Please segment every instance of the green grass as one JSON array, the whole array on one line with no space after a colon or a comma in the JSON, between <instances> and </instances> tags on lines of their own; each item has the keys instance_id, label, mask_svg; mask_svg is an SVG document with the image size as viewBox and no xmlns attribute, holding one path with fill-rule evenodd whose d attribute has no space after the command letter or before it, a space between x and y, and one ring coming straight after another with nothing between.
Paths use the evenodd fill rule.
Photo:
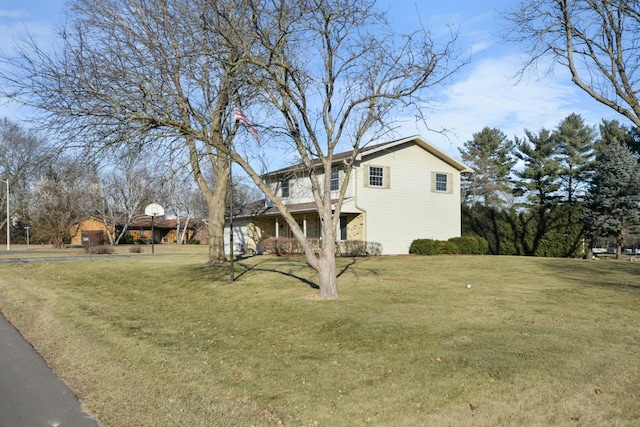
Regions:
<instances>
[{"instance_id":1,"label":"green grass","mask_svg":"<svg viewBox=\"0 0 640 427\"><path fill-rule=\"evenodd\" d=\"M640 314L640 263L559 259L448 256L339 259L341 299L321 302L310 284L316 277L300 258L255 257L236 263L239 281L229 284L227 269L201 268L207 251L189 248L190 255L98 259L81 261L0 265L0 309L15 323L80 397L87 410L108 426L311 425L401 425L405 426L440 425L637 425L640 419Z\"/></svg>"}]
</instances>

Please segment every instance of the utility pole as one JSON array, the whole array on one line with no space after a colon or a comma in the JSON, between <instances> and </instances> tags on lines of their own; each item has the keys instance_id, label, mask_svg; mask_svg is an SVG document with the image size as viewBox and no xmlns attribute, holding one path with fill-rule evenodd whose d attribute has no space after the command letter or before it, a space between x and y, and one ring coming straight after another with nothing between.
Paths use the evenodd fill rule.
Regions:
<instances>
[{"instance_id":1,"label":"utility pole","mask_svg":"<svg viewBox=\"0 0 640 427\"><path fill-rule=\"evenodd\" d=\"M6 180L0 180L6 183L6 227L7 247L7 251L10 251L10 206L9 202L10 194L9 181L8 179Z\"/></svg>"}]
</instances>

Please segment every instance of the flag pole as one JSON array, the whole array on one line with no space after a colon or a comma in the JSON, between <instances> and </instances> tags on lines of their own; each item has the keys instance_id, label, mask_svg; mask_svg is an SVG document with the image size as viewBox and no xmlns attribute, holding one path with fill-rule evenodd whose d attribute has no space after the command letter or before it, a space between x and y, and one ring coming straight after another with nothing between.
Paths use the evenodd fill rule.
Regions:
<instances>
[{"instance_id":1,"label":"flag pole","mask_svg":"<svg viewBox=\"0 0 640 427\"><path fill-rule=\"evenodd\" d=\"M232 164L231 157L229 154L229 218L230 240L230 263L229 282L234 283L234 251L233 228L233 211L234 207L233 202L233 194L232 171Z\"/></svg>"},{"instance_id":2,"label":"flag pole","mask_svg":"<svg viewBox=\"0 0 640 427\"><path fill-rule=\"evenodd\" d=\"M231 144L229 147L228 159L229 163L229 189L228 193L229 197L229 209L230 249L230 264L229 281L234 283L234 259L233 228L233 188L232 171ZM236 125L237 126L241 120L249 131L259 143L260 141L260 137L258 131L251 123L239 108L234 108L234 117Z\"/></svg>"}]
</instances>

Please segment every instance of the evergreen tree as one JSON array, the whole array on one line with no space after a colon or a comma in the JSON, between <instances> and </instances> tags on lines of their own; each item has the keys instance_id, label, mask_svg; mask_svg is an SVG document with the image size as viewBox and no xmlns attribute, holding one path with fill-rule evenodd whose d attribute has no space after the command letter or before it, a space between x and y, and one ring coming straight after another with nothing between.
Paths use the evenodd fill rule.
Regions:
<instances>
[{"instance_id":1,"label":"evergreen tree","mask_svg":"<svg viewBox=\"0 0 640 427\"><path fill-rule=\"evenodd\" d=\"M540 246L543 242L546 234L552 226L553 210L559 198L558 193L560 186L560 164L557 158L559 151L557 141L552 132L543 128L538 134L525 130L527 140L516 140L518 151L515 155L525 163L523 169L515 174L520 178L517 194L525 196L529 203L530 210L519 216L527 219L521 227L523 233L521 237L524 254L532 256L537 254ZM518 224L514 223L514 227Z\"/></svg>"},{"instance_id":2,"label":"evergreen tree","mask_svg":"<svg viewBox=\"0 0 640 427\"><path fill-rule=\"evenodd\" d=\"M640 227L640 173L638 163L632 152L624 142L620 141L619 133L603 133L603 143L600 155L598 157L590 189L585 201L584 215L586 224L597 236L615 238L616 244L616 257L620 258L625 234L637 232ZM610 140L606 139L612 136L616 138Z\"/></svg>"},{"instance_id":3,"label":"evergreen tree","mask_svg":"<svg viewBox=\"0 0 640 427\"><path fill-rule=\"evenodd\" d=\"M627 147L637 154L640 154L640 147L639 147L632 131L627 127L616 120L603 120L599 127L600 137L596 142L596 155L599 156L607 151L607 146L615 142L617 142Z\"/></svg>"},{"instance_id":4,"label":"evergreen tree","mask_svg":"<svg viewBox=\"0 0 640 427\"><path fill-rule=\"evenodd\" d=\"M640 128L636 127L632 127L629 131L630 136L630 140L628 144L631 150L637 158L640 158Z\"/></svg>"},{"instance_id":5,"label":"evergreen tree","mask_svg":"<svg viewBox=\"0 0 640 427\"><path fill-rule=\"evenodd\" d=\"M558 144L558 150L560 165L560 172L561 190L569 204L574 204L576 200L582 197L587 187L593 165L594 149L596 134L593 128L585 124L581 116L576 114L571 114L560 123L554 134Z\"/></svg>"},{"instance_id":6,"label":"evergreen tree","mask_svg":"<svg viewBox=\"0 0 640 427\"><path fill-rule=\"evenodd\" d=\"M486 127L481 132L473 133L473 139L464 143L464 148L460 149L462 160L474 170L474 174L465 174L462 179L462 183L465 200L469 205L480 203L484 206L494 206L499 207L505 204L505 195L509 192L511 185L509 178L515 160L513 156L514 143L508 139L506 135L498 129Z\"/></svg>"},{"instance_id":7,"label":"evergreen tree","mask_svg":"<svg viewBox=\"0 0 640 427\"><path fill-rule=\"evenodd\" d=\"M548 129L542 129L538 135L525 129L526 140L516 139L517 151L516 156L524 162L524 168L515 174L521 179L518 183L517 194L526 196L530 203L540 207L547 207L557 200L560 187L560 164L558 160L559 149L556 138Z\"/></svg>"}]
</instances>

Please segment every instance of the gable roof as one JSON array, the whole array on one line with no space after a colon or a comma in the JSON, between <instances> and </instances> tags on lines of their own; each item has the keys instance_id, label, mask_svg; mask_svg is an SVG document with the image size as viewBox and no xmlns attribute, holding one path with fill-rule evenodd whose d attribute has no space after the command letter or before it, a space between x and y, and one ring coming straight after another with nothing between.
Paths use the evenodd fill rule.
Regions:
<instances>
[{"instance_id":1,"label":"gable roof","mask_svg":"<svg viewBox=\"0 0 640 427\"><path fill-rule=\"evenodd\" d=\"M359 153L355 160L360 162L365 157L392 149L401 145L413 142L417 145L444 162L453 167L462 173L472 173L473 169L470 168L433 145L419 135L415 135L409 137L372 145L361 148ZM297 171L304 169L303 164L299 163L294 165L264 174L262 177L275 176ZM353 151L347 151L333 154L333 165L338 164L351 157ZM320 165L320 161L316 158L313 165Z\"/></svg>"}]
</instances>

